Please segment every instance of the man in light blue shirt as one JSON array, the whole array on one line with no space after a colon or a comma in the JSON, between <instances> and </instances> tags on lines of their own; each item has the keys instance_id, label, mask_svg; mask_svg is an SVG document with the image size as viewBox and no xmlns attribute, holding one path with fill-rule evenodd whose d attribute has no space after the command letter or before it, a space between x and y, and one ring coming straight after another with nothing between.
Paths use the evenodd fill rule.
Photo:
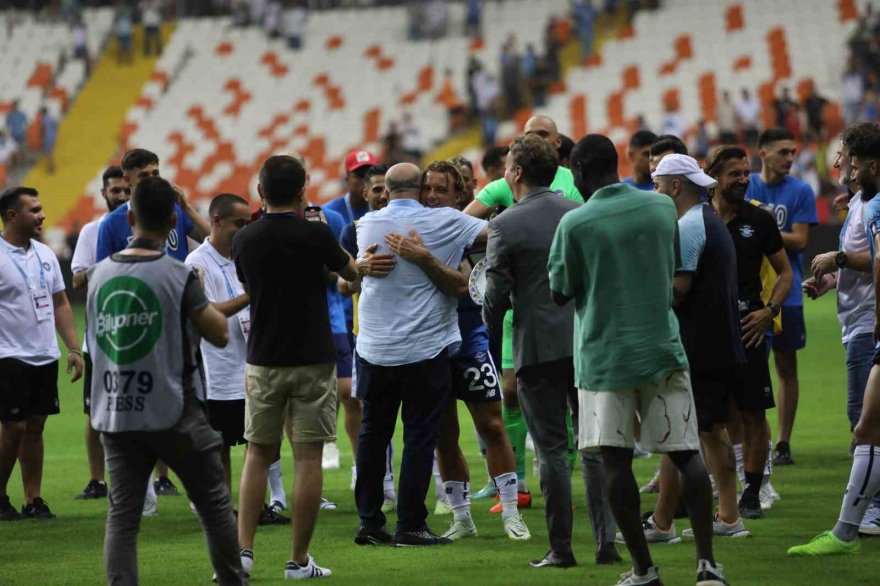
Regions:
<instances>
[{"instance_id":1,"label":"man in light blue shirt","mask_svg":"<svg viewBox=\"0 0 880 586\"><path fill-rule=\"evenodd\" d=\"M357 479L355 492L362 527L354 541L360 544L390 543L403 546L441 545L452 542L429 531L426 522L428 512L424 503L430 481L434 452L438 441L441 416L450 393L450 356L461 342L458 326L456 288L460 283L458 269L465 249L487 237L487 223L450 208L430 209L420 205L421 171L413 164L398 164L389 169L385 179L389 203L384 209L366 214L357 225L358 250L365 251L376 243L379 253L389 252L384 238L389 233L410 234L414 230L437 262L426 269L399 258L394 269L384 278L368 276L363 279L358 309L359 331L356 349L357 395L363 402L364 415L357 451ZM385 517L382 511L385 450L392 436L401 404L404 429L404 452L401 466L397 528L393 538L385 528Z\"/></svg>"}]
</instances>

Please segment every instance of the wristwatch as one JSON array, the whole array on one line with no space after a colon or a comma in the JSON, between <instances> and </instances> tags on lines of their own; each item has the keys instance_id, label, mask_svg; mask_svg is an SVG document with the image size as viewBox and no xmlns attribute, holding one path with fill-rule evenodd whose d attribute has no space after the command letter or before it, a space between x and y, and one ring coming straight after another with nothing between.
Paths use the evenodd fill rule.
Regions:
<instances>
[{"instance_id":1,"label":"wristwatch","mask_svg":"<svg viewBox=\"0 0 880 586\"><path fill-rule=\"evenodd\" d=\"M844 268L848 261L848 256L845 251L839 251L835 258L835 264L840 268Z\"/></svg>"},{"instance_id":2,"label":"wristwatch","mask_svg":"<svg viewBox=\"0 0 880 586\"><path fill-rule=\"evenodd\" d=\"M780 312L781 308L780 306L772 302L769 302L766 307L770 309L773 317L777 317Z\"/></svg>"}]
</instances>

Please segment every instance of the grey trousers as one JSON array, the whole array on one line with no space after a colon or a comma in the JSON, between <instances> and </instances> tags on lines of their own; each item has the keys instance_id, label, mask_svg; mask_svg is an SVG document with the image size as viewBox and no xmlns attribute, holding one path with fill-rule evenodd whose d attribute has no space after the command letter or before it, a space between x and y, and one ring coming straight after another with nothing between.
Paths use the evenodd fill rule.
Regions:
<instances>
[{"instance_id":1,"label":"grey trousers","mask_svg":"<svg viewBox=\"0 0 880 586\"><path fill-rule=\"evenodd\" d=\"M617 528L609 503L607 485L607 476L601 454L597 453L580 452L582 473L585 486L586 499L593 537L597 545L604 543L613 543L615 539ZM573 432L576 443L578 436L578 401L575 389L569 396L569 403L571 407Z\"/></svg>"},{"instance_id":2,"label":"grey trousers","mask_svg":"<svg viewBox=\"0 0 880 586\"><path fill-rule=\"evenodd\" d=\"M111 489L104 548L104 561L108 585L138 585L137 552L137 538L148 480L158 458L163 460L178 476L199 513L205 532L209 554L219 585L246 585L240 563L236 523L220 457L221 436L209 426L201 407L194 399L187 402L180 420L171 430L157 432L102 433Z\"/></svg>"},{"instance_id":3,"label":"grey trousers","mask_svg":"<svg viewBox=\"0 0 880 586\"><path fill-rule=\"evenodd\" d=\"M517 372L517 397L528 429L532 436L540 462L540 482L545 501L545 512L551 549L558 554L570 554L573 519L572 506L571 471L568 460L568 438L566 420L569 393L574 387L572 358L522 367Z\"/></svg>"}]
</instances>

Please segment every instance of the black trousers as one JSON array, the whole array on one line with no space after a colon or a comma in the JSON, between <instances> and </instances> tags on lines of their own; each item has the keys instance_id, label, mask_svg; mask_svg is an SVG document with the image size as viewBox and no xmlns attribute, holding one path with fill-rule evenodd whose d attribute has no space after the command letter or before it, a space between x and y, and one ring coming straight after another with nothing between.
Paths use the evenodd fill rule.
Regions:
<instances>
[{"instance_id":1,"label":"black trousers","mask_svg":"<svg viewBox=\"0 0 880 586\"><path fill-rule=\"evenodd\" d=\"M363 401L363 417L357 451L357 477L355 496L362 527L373 529L384 526L387 520L381 510L384 500L383 482L385 474L386 449L393 436L399 409L404 428L402 461L399 473L397 533L427 529L426 520L428 513L425 501L432 473L433 455L438 443L443 410L450 395L451 378L449 352L445 349L432 359L406 365L386 367L372 364L357 355L357 397Z\"/></svg>"}]
</instances>

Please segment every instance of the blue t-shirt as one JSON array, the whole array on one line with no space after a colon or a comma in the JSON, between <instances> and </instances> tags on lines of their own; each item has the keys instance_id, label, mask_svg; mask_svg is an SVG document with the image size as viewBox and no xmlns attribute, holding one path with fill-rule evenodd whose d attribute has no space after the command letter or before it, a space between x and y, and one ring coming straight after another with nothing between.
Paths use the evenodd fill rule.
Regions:
<instances>
[{"instance_id":1,"label":"blue t-shirt","mask_svg":"<svg viewBox=\"0 0 880 586\"><path fill-rule=\"evenodd\" d=\"M880 233L880 197L876 195L870 199L864 202L863 215L864 225L870 253L871 262L873 267L875 259L875 254L874 241L877 234Z\"/></svg>"},{"instance_id":2,"label":"blue t-shirt","mask_svg":"<svg viewBox=\"0 0 880 586\"><path fill-rule=\"evenodd\" d=\"M7 115L6 122L7 127L11 135L17 142L22 143L26 141L27 125L27 120L23 112L16 110L11 112Z\"/></svg>"},{"instance_id":3,"label":"blue t-shirt","mask_svg":"<svg viewBox=\"0 0 880 586\"><path fill-rule=\"evenodd\" d=\"M818 223L815 199L812 189L808 184L791 176L785 176L780 183L773 185L766 184L757 173L752 173L750 177L746 198L756 200L771 207L780 232L792 233L792 224L799 223L813 225ZM803 279L803 254L786 251L794 274L794 283L801 283ZM803 293L801 287L793 286L783 306L803 306Z\"/></svg>"},{"instance_id":4,"label":"blue t-shirt","mask_svg":"<svg viewBox=\"0 0 880 586\"><path fill-rule=\"evenodd\" d=\"M324 210L330 210L340 215L344 221L344 226L358 220L369 211L369 206L365 204L362 208L358 208L351 203L349 199L349 193L329 202L323 206Z\"/></svg>"},{"instance_id":5,"label":"blue t-shirt","mask_svg":"<svg viewBox=\"0 0 880 586\"><path fill-rule=\"evenodd\" d=\"M654 191L654 186L653 181L650 181L642 183L638 183L631 177L622 179L622 183L624 183L645 191Z\"/></svg>"},{"instance_id":6,"label":"blue t-shirt","mask_svg":"<svg viewBox=\"0 0 880 586\"><path fill-rule=\"evenodd\" d=\"M332 284L328 284L327 289L327 298L331 330L333 334L348 334L344 304L345 300L338 291L338 288ZM322 209L332 233L339 242L346 223L341 215L325 207ZM350 307L351 303L349 298L348 303Z\"/></svg>"},{"instance_id":7,"label":"blue t-shirt","mask_svg":"<svg viewBox=\"0 0 880 586\"><path fill-rule=\"evenodd\" d=\"M96 255L96 263L113 254L126 248L132 238L132 233L127 216L129 205L125 203L106 216L99 227ZM165 250L166 254L184 263L188 254L187 235L191 234L194 228L193 223L180 206L175 203L175 211L177 215L177 224L167 236Z\"/></svg>"}]
</instances>

